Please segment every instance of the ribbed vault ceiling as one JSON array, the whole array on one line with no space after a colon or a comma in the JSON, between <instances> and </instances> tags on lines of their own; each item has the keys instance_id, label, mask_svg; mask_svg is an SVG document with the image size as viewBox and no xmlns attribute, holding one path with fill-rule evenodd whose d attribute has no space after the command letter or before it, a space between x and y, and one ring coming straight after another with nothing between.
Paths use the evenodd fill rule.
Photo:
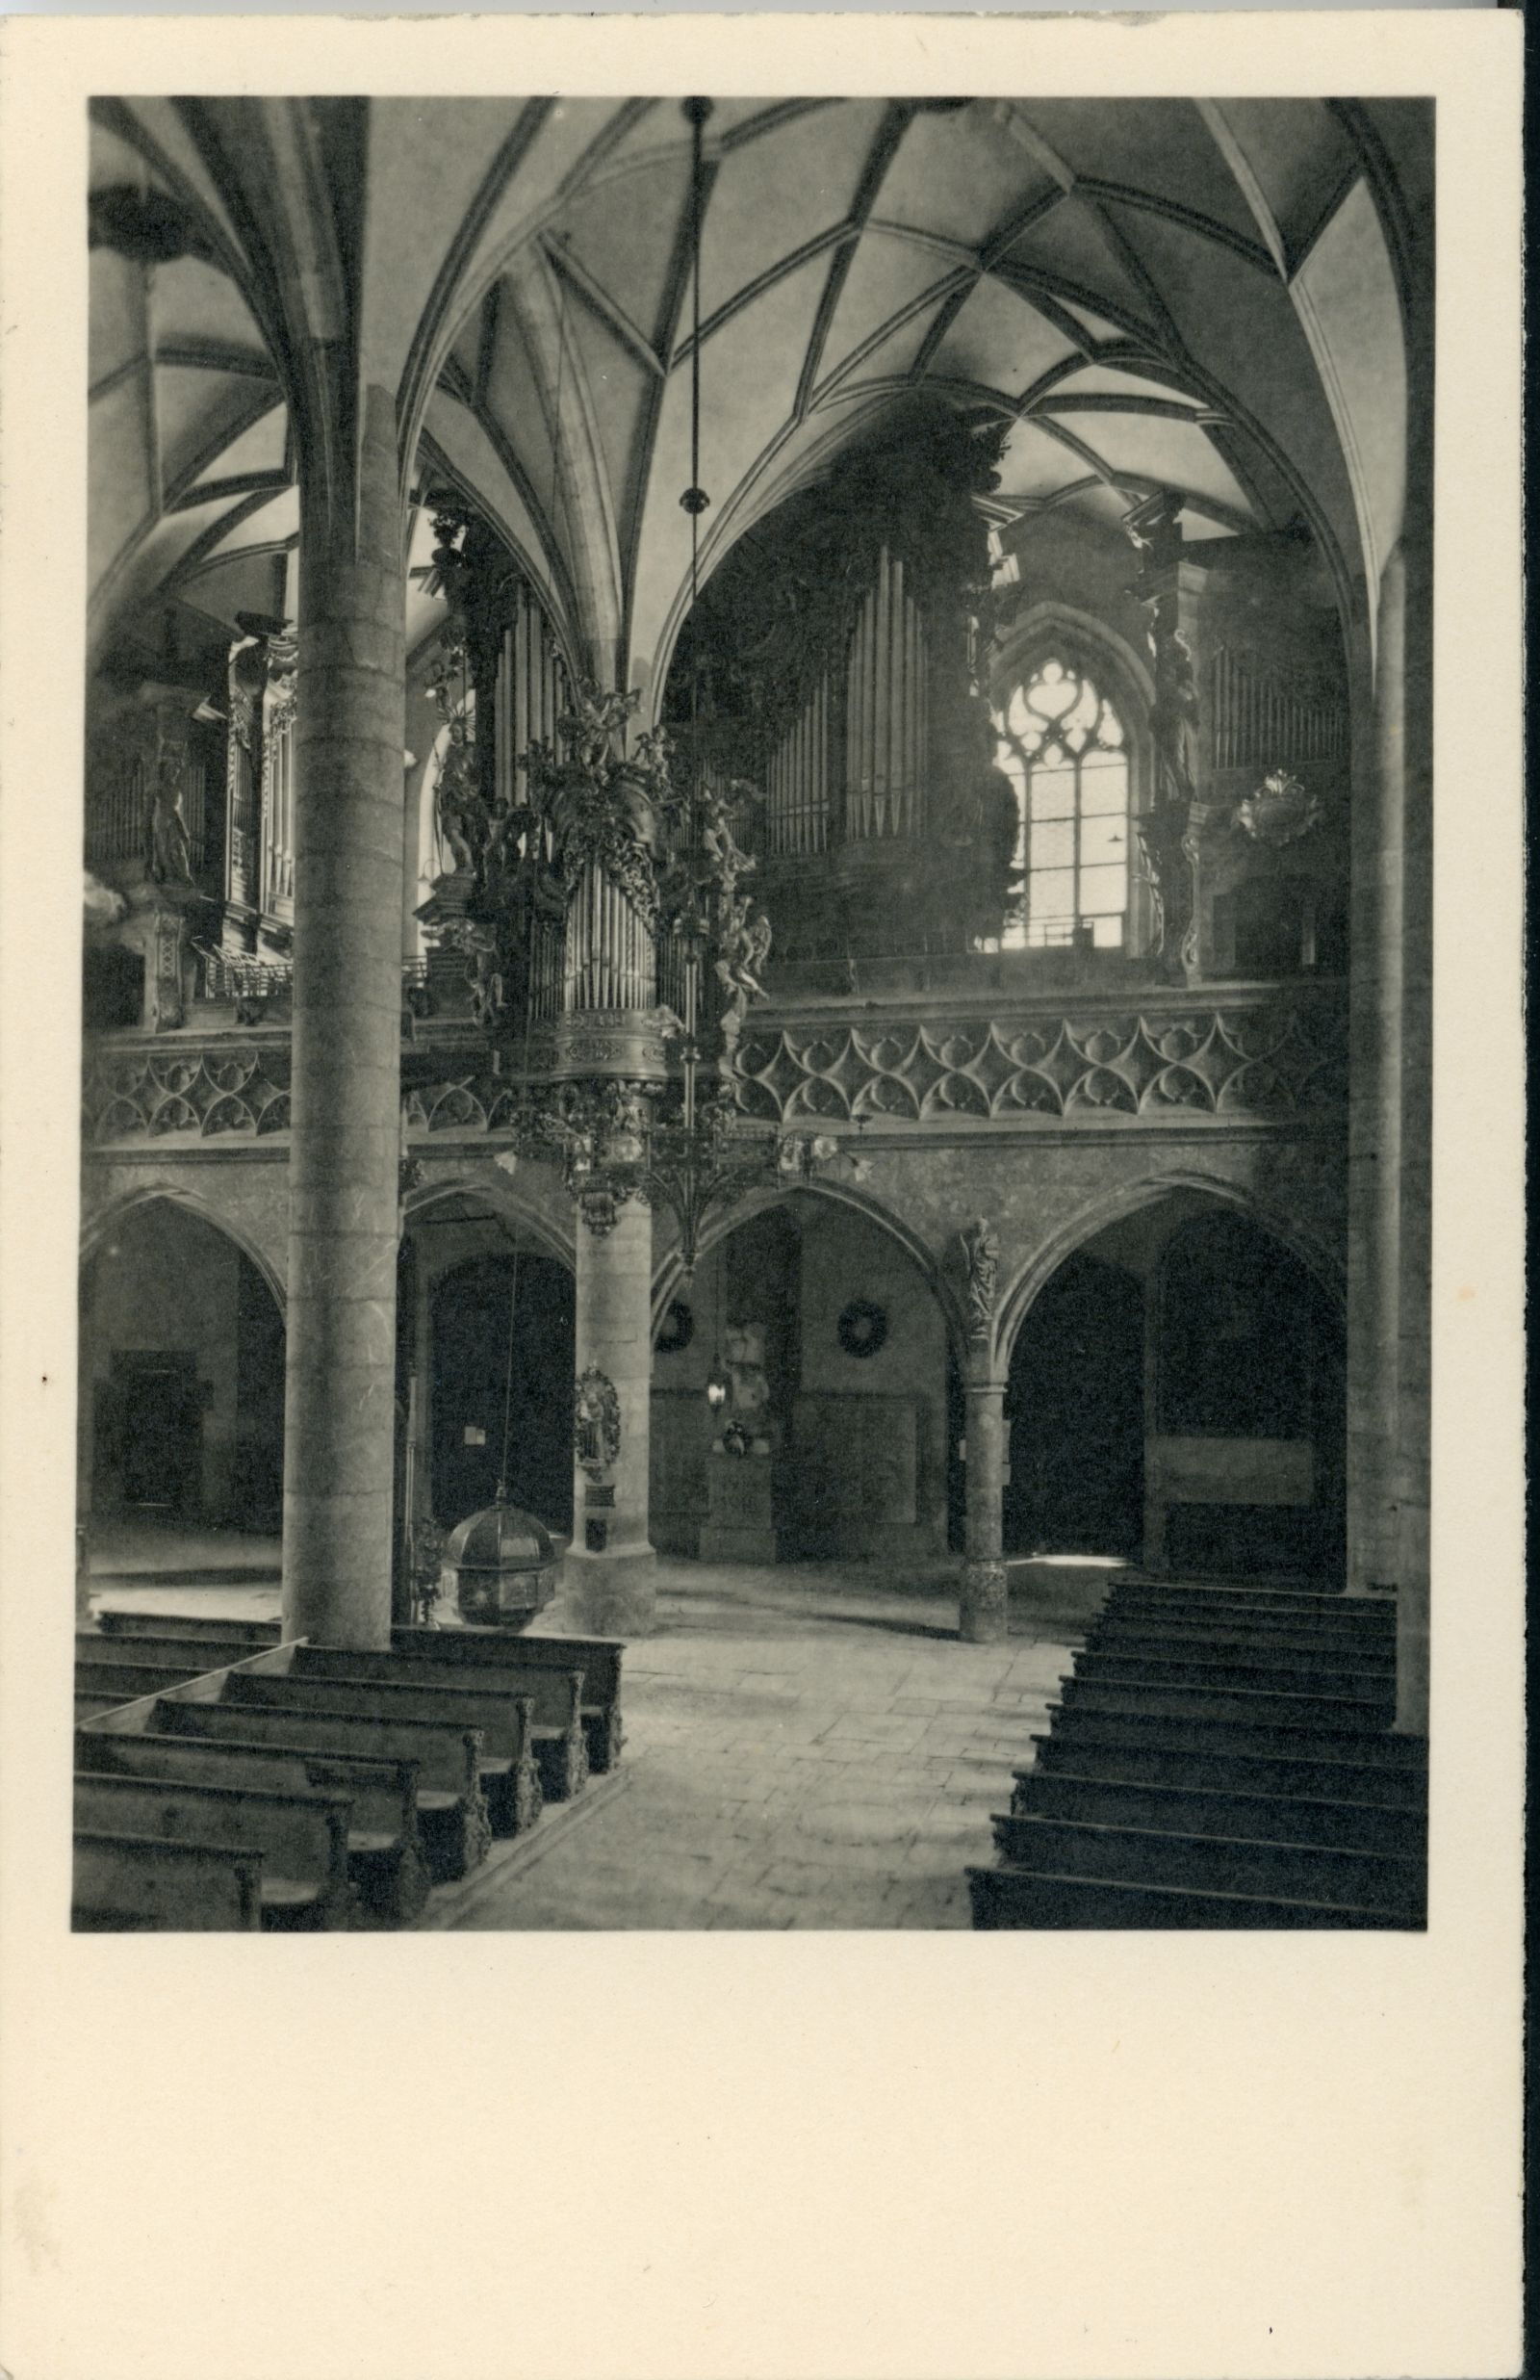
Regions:
<instances>
[{"instance_id":1,"label":"ribbed vault ceiling","mask_svg":"<svg viewBox=\"0 0 1540 2380\"><path fill-rule=\"evenodd\" d=\"M1192 537L1307 524L1348 591L1371 581L1398 532L1404 465L1405 366L1386 210L1422 152L1407 112L1295 102L812 100L719 102L709 121L702 281L706 568L763 512L922 390L1012 421L995 510L1007 545L1060 509L1110 523L1155 486L1181 490ZM688 134L677 102L134 102L103 103L93 130L92 187L169 199L189 226L190 251L149 263L96 245L91 257L91 577L99 634L171 600L225 624L242 608L281 611L298 519L287 390L302 391L304 343L350 338L361 376L389 386L424 488L449 474L476 495L547 582L577 645L641 683L664 663L687 591L690 170ZM409 596L409 636L434 617L420 569Z\"/></svg>"}]
</instances>

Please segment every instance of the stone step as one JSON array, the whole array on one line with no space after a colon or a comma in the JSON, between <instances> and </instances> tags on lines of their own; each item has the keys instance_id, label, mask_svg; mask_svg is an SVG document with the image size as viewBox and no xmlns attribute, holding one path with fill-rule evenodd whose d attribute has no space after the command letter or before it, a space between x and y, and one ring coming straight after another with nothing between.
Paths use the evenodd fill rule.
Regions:
<instances>
[{"instance_id":1,"label":"stone step","mask_svg":"<svg viewBox=\"0 0 1540 2380\"><path fill-rule=\"evenodd\" d=\"M1158 1684L1096 1679L1074 1673L1065 1680L1060 1693L1065 1709L1168 1716L1175 1719L1222 1720L1242 1725L1374 1733L1384 1730L1392 1714L1383 1696L1283 1692L1274 1688L1228 1689L1192 1684Z\"/></svg>"},{"instance_id":2,"label":"stone step","mask_svg":"<svg viewBox=\"0 0 1540 2380\"><path fill-rule=\"evenodd\" d=\"M1397 1689L1394 1667L1367 1671L1356 1667L1345 1651L1289 1662L1256 1661L1243 1655L1221 1656L1111 1646L1092 1643L1077 1655L1073 1673L1079 1678L1147 1684L1186 1684L1222 1689L1263 1690L1275 1693L1342 1695L1381 1703L1393 1718Z\"/></svg>"},{"instance_id":3,"label":"stone step","mask_svg":"<svg viewBox=\"0 0 1540 2380\"><path fill-rule=\"evenodd\" d=\"M1336 1728L1315 1723L1266 1723L1132 1707L1116 1699L1118 1690L1103 1689L1101 1703L1065 1700L1047 1710L1051 1732L1056 1739L1084 1738L1083 1729L1092 1727L1091 1741L1134 1746L1156 1746L1189 1752L1246 1752L1314 1760L1340 1758L1400 1770L1425 1770L1425 1746L1417 1740L1365 1727Z\"/></svg>"},{"instance_id":4,"label":"stone step","mask_svg":"<svg viewBox=\"0 0 1540 2380\"><path fill-rule=\"evenodd\" d=\"M1016 1772L1010 1813L1014 1817L1062 1818L1212 1837L1234 1837L1391 1853L1415 1860L1426 1857L1426 1817L1422 1809L1388 1809L1376 1803L1200 1787L1166 1786L1146 1781L1104 1776L1090 1769L1034 1770Z\"/></svg>"},{"instance_id":5,"label":"stone step","mask_svg":"<svg viewBox=\"0 0 1540 2380\"><path fill-rule=\"evenodd\" d=\"M1398 1810L1426 1810L1426 1776L1423 1766L1389 1765L1374 1753L1317 1757L1281 1755L1173 1745L1163 1738L1159 1722L1148 1722L1146 1731L1129 1743L1126 1730L1105 1729L1090 1720L1034 1739L1034 1768L1015 1772L1019 1778L1047 1772L1093 1772L1099 1777L1156 1786L1338 1798Z\"/></svg>"},{"instance_id":6,"label":"stone step","mask_svg":"<svg viewBox=\"0 0 1540 2380\"><path fill-rule=\"evenodd\" d=\"M1362 1669L1395 1673L1395 1640L1352 1632L1283 1628L1252 1628L1240 1623L1224 1628L1212 1623L1103 1616L1087 1634L1088 1648L1178 1655L1190 1651L1198 1657L1235 1657L1285 1667L1299 1662L1341 1662Z\"/></svg>"},{"instance_id":7,"label":"stone step","mask_svg":"<svg viewBox=\"0 0 1540 2380\"><path fill-rule=\"evenodd\" d=\"M1115 1880L1010 1868L967 1869L974 1929L1403 1929L1400 1920L1383 1909Z\"/></svg>"},{"instance_id":8,"label":"stone step","mask_svg":"<svg viewBox=\"0 0 1540 2380\"><path fill-rule=\"evenodd\" d=\"M991 1822L999 1853L1009 1862L1040 1874L1055 1873L1202 1891L1230 1891L1269 1898L1387 1909L1408 1922L1421 1922L1425 1872L1421 1860L1400 1855L1256 1838L1219 1837L1040 1815L996 1815Z\"/></svg>"},{"instance_id":9,"label":"stone step","mask_svg":"<svg viewBox=\"0 0 1540 2380\"><path fill-rule=\"evenodd\" d=\"M168 1843L128 1832L77 1831L73 1844L72 1924L75 1930L258 1930L262 1923L262 1858L259 1852L192 1842Z\"/></svg>"}]
</instances>

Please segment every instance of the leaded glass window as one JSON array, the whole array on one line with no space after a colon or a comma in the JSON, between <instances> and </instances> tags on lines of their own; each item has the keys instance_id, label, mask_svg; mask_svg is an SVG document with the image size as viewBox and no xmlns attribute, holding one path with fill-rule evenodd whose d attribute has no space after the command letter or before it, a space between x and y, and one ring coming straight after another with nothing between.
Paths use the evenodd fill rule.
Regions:
<instances>
[{"instance_id":1,"label":"leaded glass window","mask_svg":"<svg viewBox=\"0 0 1540 2380\"><path fill-rule=\"evenodd\" d=\"M1125 944L1128 907L1129 784L1127 742L1121 719L1086 672L1066 660L1051 657L1014 690L996 717L997 763L1016 789L1019 821L1014 868L1021 889L1000 938L1003 948L1068 944L1082 929L1096 947L1118 948Z\"/></svg>"}]
</instances>

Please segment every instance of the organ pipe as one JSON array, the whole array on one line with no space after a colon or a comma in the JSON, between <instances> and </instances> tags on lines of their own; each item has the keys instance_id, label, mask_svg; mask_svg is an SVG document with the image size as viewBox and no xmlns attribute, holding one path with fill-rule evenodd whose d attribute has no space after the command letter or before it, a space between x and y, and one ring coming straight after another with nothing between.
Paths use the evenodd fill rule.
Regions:
<instances>
[{"instance_id":1,"label":"organ pipe","mask_svg":"<svg viewBox=\"0 0 1540 2380\"><path fill-rule=\"evenodd\" d=\"M853 841L904 838L919 831L927 733L926 647L923 625L901 562L884 549L879 557L875 582L859 609L849 655L846 747L847 838Z\"/></svg>"}]
</instances>

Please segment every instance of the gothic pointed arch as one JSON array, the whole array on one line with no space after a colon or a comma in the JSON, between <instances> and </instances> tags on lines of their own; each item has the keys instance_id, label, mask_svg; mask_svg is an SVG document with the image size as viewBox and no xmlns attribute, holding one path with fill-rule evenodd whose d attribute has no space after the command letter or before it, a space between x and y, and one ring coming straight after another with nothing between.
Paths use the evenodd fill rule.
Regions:
<instances>
[{"instance_id":1,"label":"gothic pointed arch","mask_svg":"<svg viewBox=\"0 0 1540 2380\"><path fill-rule=\"evenodd\" d=\"M1009 617L988 674L997 738L995 761L1015 789L1020 818L1015 912L1001 945L1047 946L1088 937L1095 946L1138 951L1147 944L1152 920L1148 889L1138 864L1132 822L1152 797L1152 750L1147 722L1154 687L1145 661L1122 636L1091 612L1056 599L1040 599Z\"/></svg>"}]
</instances>

